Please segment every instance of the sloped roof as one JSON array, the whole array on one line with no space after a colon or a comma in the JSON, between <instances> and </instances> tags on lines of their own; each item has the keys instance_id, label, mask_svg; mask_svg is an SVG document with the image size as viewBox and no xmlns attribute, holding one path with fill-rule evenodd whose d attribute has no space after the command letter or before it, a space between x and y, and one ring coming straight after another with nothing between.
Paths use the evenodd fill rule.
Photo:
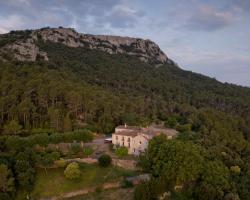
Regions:
<instances>
[{"instance_id":1,"label":"sloped roof","mask_svg":"<svg viewBox=\"0 0 250 200\"><path fill-rule=\"evenodd\" d=\"M117 132L113 134L115 135L128 136L132 137L136 137L138 134L138 132L134 131L120 131L122 132Z\"/></svg>"},{"instance_id":2,"label":"sloped roof","mask_svg":"<svg viewBox=\"0 0 250 200\"><path fill-rule=\"evenodd\" d=\"M141 128L137 126L129 126L125 125L127 126L123 125L120 125L115 128L121 129L125 129L138 131L142 129Z\"/></svg>"},{"instance_id":3,"label":"sloped roof","mask_svg":"<svg viewBox=\"0 0 250 200\"><path fill-rule=\"evenodd\" d=\"M143 128L135 126L129 126L121 125L116 127L116 128L121 129L123 129L116 132L113 134L120 135L134 137L138 135L143 134L153 136L157 136L161 134L164 134L168 136L176 136L178 132L179 131L173 130L175 129L166 128L162 126L159 126L153 125L146 128Z\"/></svg>"}]
</instances>

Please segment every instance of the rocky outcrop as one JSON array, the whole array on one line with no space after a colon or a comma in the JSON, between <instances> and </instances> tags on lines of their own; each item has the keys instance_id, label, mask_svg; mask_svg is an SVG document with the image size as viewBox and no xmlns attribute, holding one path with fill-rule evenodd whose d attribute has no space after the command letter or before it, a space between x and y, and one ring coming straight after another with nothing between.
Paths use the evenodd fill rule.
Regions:
<instances>
[{"instance_id":1,"label":"rocky outcrop","mask_svg":"<svg viewBox=\"0 0 250 200\"><path fill-rule=\"evenodd\" d=\"M41 29L35 30L30 31L29 37L24 40L17 40L2 47L1 50L3 52L8 50L12 52L14 56L17 60L25 61L36 61L39 57L39 59L48 60L47 52L42 52L39 48L37 44L38 41L41 40L45 42L61 43L69 47L75 48L78 47L82 47L90 49L97 49L106 52L110 54L125 54L129 55L134 56L145 62L152 63L156 65L160 65L170 61L166 55L161 50L158 45L153 42L149 40L145 40L138 38L123 37L117 36L98 35L94 35L78 33L73 29L69 28L45 28Z\"/></svg>"},{"instance_id":2,"label":"rocky outcrop","mask_svg":"<svg viewBox=\"0 0 250 200\"><path fill-rule=\"evenodd\" d=\"M12 44L8 44L4 49L4 50L8 50L13 53L14 58L21 61L35 61L39 59L39 58L44 60L48 61L47 53L45 52L40 51L33 39L28 39L24 42L22 42L18 41Z\"/></svg>"}]
</instances>

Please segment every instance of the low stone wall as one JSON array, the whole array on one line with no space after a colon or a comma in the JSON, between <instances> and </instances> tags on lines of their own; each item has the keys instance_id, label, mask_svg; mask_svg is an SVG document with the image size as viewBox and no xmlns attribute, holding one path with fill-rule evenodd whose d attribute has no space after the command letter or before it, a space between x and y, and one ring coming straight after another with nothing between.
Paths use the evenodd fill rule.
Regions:
<instances>
[{"instance_id":1,"label":"low stone wall","mask_svg":"<svg viewBox=\"0 0 250 200\"><path fill-rule=\"evenodd\" d=\"M76 158L72 159L67 159L65 160L67 163L74 162L84 163L93 164L98 162L98 160L93 158Z\"/></svg>"},{"instance_id":2,"label":"low stone wall","mask_svg":"<svg viewBox=\"0 0 250 200\"><path fill-rule=\"evenodd\" d=\"M122 168L134 170L137 169L136 163L138 163L134 160L128 160L116 159L112 159L112 164L116 166L122 167Z\"/></svg>"},{"instance_id":3,"label":"low stone wall","mask_svg":"<svg viewBox=\"0 0 250 200\"><path fill-rule=\"evenodd\" d=\"M134 184L132 185L137 185L143 182L151 180L150 179L151 175L149 174L140 174L140 175L132 177L131 177L126 178L126 180L131 182Z\"/></svg>"}]
</instances>

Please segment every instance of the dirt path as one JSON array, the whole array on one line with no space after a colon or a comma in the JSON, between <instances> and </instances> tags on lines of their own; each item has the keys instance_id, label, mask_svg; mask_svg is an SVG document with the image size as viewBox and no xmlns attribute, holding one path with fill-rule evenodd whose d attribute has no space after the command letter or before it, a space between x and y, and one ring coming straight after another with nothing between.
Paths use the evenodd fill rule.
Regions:
<instances>
[{"instance_id":1,"label":"dirt path","mask_svg":"<svg viewBox=\"0 0 250 200\"><path fill-rule=\"evenodd\" d=\"M44 198L39 199L41 200L58 200L65 199L78 196L83 195L90 193L95 192L97 187L89 187L87 188L75 191L62 194L59 196ZM120 183L121 182L109 182L111 183L107 183L103 184L101 188L105 190L109 189L118 188L121 186Z\"/></svg>"}]
</instances>

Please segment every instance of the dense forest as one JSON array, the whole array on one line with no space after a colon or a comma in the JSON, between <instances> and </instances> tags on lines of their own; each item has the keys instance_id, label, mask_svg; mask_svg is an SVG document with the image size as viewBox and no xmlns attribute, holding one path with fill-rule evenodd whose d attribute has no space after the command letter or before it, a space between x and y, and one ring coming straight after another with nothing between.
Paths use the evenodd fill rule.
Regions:
<instances>
[{"instance_id":1,"label":"dense forest","mask_svg":"<svg viewBox=\"0 0 250 200\"><path fill-rule=\"evenodd\" d=\"M158 67L142 62L133 57L120 54L116 55L111 55L101 51L82 48L71 48L61 44L39 41L37 45L44 51L48 53L49 61L38 60L34 62L22 62L11 59L7 62L0 62L0 108L1 146L2 160L11 169L14 161L6 162L6 154L10 149L8 143L9 137L32 137L32 135L46 132L53 135L62 132L76 131L84 128L101 133L111 133L117 125L125 123L136 125L145 126L153 122L157 123L164 121L166 126L177 129L180 133L176 141L168 141L160 137L152 140L146 153L141 158L141 164L145 170L151 173L154 177L150 182L137 187L135 195L135 199L156 199L166 188L174 193L172 199L249 199L250 193L250 88L219 82L214 79L198 74L182 70L174 64L166 64ZM13 172L4 166L0 169L11 176ZM180 191L175 193L175 185L182 185ZM33 155L23 147L23 151L27 151L28 157ZM164 187L162 192L161 187L155 188L159 184ZM204 197L203 193L212 194ZM181 168L176 167L182 162ZM9 191L0 189L3 192ZM17 152L13 155L18 156Z\"/></svg>"}]
</instances>

